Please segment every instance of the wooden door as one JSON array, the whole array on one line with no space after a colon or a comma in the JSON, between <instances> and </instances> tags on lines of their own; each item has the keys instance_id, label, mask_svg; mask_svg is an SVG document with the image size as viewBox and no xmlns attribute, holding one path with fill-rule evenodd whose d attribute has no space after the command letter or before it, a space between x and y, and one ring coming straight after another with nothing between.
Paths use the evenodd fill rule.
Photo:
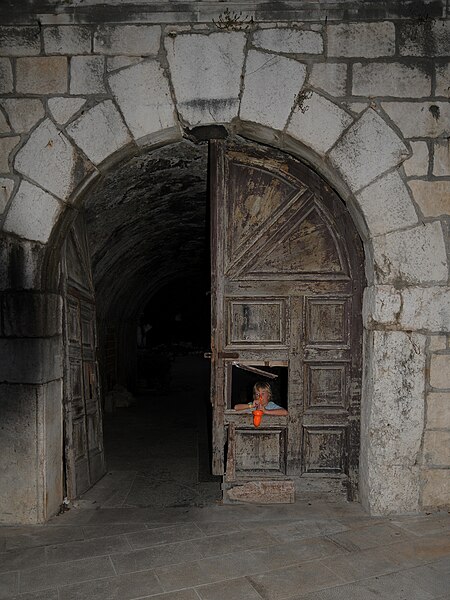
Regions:
<instances>
[{"instance_id":1,"label":"wooden door","mask_svg":"<svg viewBox=\"0 0 450 600\"><path fill-rule=\"evenodd\" d=\"M94 293L86 233L83 218L79 217L69 233L65 245L63 272L64 278L66 371L65 375L64 408L66 495L71 499L75 498L91 487L105 472L105 465L103 447L102 418L98 378L98 367L96 355L97 338Z\"/></svg>"},{"instance_id":2,"label":"wooden door","mask_svg":"<svg viewBox=\"0 0 450 600\"><path fill-rule=\"evenodd\" d=\"M336 479L348 486L350 496L356 496L359 437L361 371L361 298L363 271L362 245L346 207L333 190L316 174L304 164L273 149L236 141L219 140L211 142L212 350L213 473L224 474L224 449L230 404L230 365L234 361L254 365L286 365L288 369L288 416L286 450L286 468L289 475Z\"/></svg>"}]
</instances>

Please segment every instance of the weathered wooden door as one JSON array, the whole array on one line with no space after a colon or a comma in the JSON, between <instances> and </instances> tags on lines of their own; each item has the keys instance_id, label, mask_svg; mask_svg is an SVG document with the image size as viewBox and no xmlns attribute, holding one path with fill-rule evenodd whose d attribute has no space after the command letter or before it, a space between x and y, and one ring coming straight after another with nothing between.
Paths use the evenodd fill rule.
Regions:
<instances>
[{"instance_id":1,"label":"weathered wooden door","mask_svg":"<svg viewBox=\"0 0 450 600\"><path fill-rule=\"evenodd\" d=\"M71 229L66 239L63 266L65 315L65 336L66 360L64 402L64 442L66 482L66 494L70 500L77 497L94 484L105 472L105 465L103 447L102 418L98 379L98 367L96 355L97 338L94 293L86 231L83 219L81 215Z\"/></svg>"},{"instance_id":2,"label":"weathered wooden door","mask_svg":"<svg viewBox=\"0 0 450 600\"><path fill-rule=\"evenodd\" d=\"M351 497L356 495L359 446L361 359L361 298L363 271L362 245L346 207L337 195L321 178L305 165L275 150L253 144L227 140L211 141L212 351L213 473L224 474L224 448L228 425L232 422L230 408L230 366L234 361L259 366L285 365L288 370L288 416L286 438L286 473L293 476L332 480L347 487Z\"/></svg>"}]
</instances>

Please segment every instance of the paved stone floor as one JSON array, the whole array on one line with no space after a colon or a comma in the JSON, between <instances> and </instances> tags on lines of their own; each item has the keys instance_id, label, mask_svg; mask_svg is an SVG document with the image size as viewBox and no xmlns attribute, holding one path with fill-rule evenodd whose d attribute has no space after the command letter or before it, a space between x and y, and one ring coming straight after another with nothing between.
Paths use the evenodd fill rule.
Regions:
<instances>
[{"instance_id":1,"label":"paved stone floor","mask_svg":"<svg viewBox=\"0 0 450 600\"><path fill-rule=\"evenodd\" d=\"M296 504L272 506L221 505L218 499L218 481L208 475L203 459L207 448L207 439L200 426L206 414L192 401L199 391L179 374L178 382L166 396L143 397L137 405L119 411L105 422L106 446L109 468L107 475L69 510L42 526L0 527L0 598L31 600L127 600L149 598L156 600L441 600L450 600L450 515L444 511L426 515L407 515L388 518L369 518L358 504L318 497L298 498ZM166 418L162 427L155 425L155 416ZM189 370L191 381L195 371L193 362ZM193 378L200 383L201 373Z\"/></svg>"}]
</instances>

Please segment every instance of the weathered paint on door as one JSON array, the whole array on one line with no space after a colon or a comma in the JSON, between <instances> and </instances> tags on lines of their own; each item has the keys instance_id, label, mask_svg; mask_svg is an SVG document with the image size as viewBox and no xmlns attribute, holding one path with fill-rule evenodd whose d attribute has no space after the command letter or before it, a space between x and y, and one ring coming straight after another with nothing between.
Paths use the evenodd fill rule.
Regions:
<instances>
[{"instance_id":1,"label":"weathered paint on door","mask_svg":"<svg viewBox=\"0 0 450 600\"><path fill-rule=\"evenodd\" d=\"M278 429L276 433L285 445L286 475L340 478L348 488L350 497L356 496L359 447L362 324L361 319L361 295L363 280L363 256L362 245L347 209L335 192L316 174L304 164L272 149L238 141L215 140L211 146L212 345L213 473L223 474L225 469L224 450L227 426L232 422L229 403L231 365L233 361L255 365L288 365L288 411L286 438ZM252 439L237 431L233 425L233 440Z\"/></svg>"},{"instance_id":2,"label":"weathered paint on door","mask_svg":"<svg viewBox=\"0 0 450 600\"><path fill-rule=\"evenodd\" d=\"M85 225L81 215L69 232L65 244L63 266L64 277L66 370L64 396L64 410L66 494L70 499L76 498L94 484L105 472L102 429L102 419L98 380L98 368L96 354L97 337L94 293Z\"/></svg>"}]
</instances>

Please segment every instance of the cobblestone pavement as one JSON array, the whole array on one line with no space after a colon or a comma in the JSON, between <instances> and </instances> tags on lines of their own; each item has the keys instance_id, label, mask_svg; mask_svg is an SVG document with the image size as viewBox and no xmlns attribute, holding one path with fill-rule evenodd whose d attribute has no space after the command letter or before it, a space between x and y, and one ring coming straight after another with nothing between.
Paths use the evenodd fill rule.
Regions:
<instances>
[{"instance_id":1,"label":"cobblestone pavement","mask_svg":"<svg viewBox=\"0 0 450 600\"><path fill-rule=\"evenodd\" d=\"M450 515L445 511L424 515L410 515L381 518L368 517L359 504L311 496L297 499L296 504L272 506L220 505L218 480L208 476L202 461L206 453L207 442L198 425L205 415L192 401L196 386L189 389L184 381L181 392L175 388L167 395L118 412L119 419L105 419L106 451L110 470L105 477L66 512L42 526L0 527L0 599L47 600L127 600L149 598L160 600L450 600ZM165 412L171 416L163 425L153 423Z\"/></svg>"}]
</instances>

